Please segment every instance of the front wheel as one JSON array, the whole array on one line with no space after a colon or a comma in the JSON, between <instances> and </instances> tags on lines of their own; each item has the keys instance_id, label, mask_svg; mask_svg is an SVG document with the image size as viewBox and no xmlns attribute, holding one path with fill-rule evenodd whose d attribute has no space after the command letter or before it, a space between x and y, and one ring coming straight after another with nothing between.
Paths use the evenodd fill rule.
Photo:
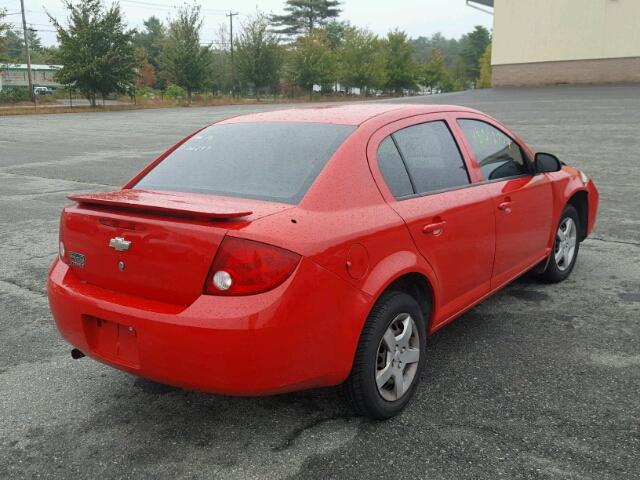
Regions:
<instances>
[{"instance_id":1,"label":"front wheel","mask_svg":"<svg viewBox=\"0 0 640 480\"><path fill-rule=\"evenodd\" d=\"M392 291L384 294L377 302L369 316L362 332L351 373L344 385L347 399L357 414L377 419L386 419L397 415L405 408L415 391L425 359L426 331L425 321L418 303L406 293Z\"/></svg>"},{"instance_id":2,"label":"front wheel","mask_svg":"<svg viewBox=\"0 0 640 480\"><path fill-rule=\"evenodd\" d=\"M555 283L563 281L571 274L577 259L579 248L578 234L579 228L579 218L576 209L571 205L567 205L562 214L556 234L555 240L552 252L546 268L541 275L542 280L551 283Z\"/></svg>"}]
</instances>

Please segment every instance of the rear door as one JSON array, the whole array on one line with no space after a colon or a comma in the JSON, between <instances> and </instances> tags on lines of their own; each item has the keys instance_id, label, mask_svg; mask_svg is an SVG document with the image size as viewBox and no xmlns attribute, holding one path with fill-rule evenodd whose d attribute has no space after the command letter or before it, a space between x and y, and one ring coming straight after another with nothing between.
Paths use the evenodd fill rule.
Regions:
<instances>
[{"instance_id":1,"label":"rear door","mask_svg":"<svg viewBox=\"0 0 640 480\"><path fill-rule=\"evenodd\" d=\"M464 118L458 118L457 122L464 136L466 145L478 168L484 182L488 187L492 198L495 215L496 229L496 244L495 259L492 277L492 288L498 287L511 280L535 264L545 256L552 227L552 191L549 179L544 175L535 175L527 153L516 140L496 123L485 117L465 114Z\"/></svg>"},{"instance_id":2,"label":"rear door","mask_svg":"<svg viewBox=\"0 0 640 480\"><path fill-rule=\"evenodd\" d=\"M433 322L435 327L489 291L494 249L494 220L492 199L484 187L472 185L466 164L446 120L438 115L423 115L391 124L376 133L370 144L370 159L373 154L377 160L372 167L374 175L391 207L405 220L416 246L437 274L439 295L438 316Z\"/></svg>"}]
</instances>

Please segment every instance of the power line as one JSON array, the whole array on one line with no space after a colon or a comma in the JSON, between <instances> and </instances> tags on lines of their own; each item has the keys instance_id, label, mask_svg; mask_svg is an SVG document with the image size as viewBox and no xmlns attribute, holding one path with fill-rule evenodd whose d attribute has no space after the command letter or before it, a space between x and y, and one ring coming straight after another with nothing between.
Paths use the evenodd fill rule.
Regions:
<instances>
[{"instance_id":1,"label":"power line","mask_svg":"<svg viewBox=\"0 0 640 480\"><path fill-rule=\"evenodd\" d=\"M27 30L33 32L57 33L57 30L51 29L35 28L27 27ZM23 28L22 26L14 25L12 30L16 31L23 32Z\"/></svg>"},{"instance_id":2,"label":"power line","mask_svg":"<svg viewBox=\"0 0 640 480\"><path fill-rule=\"evenodd\" d=\"M167 10L172 10L180 7L175 4L171 5L160 3L151 2L140 0L119 0L123 3L130 4L133 6L136 6L140 8L145 7L153 7L153 9L161 8ZM227 11L222 9L206 8L202 8L201 11L208 14L215 15L225 15ZM236 12L242 15L247 15L247 14Z\"/></svg>"},{"instance_id":3,"label":"power line","mask_svg":"<svg viewBox=\"0 0 640 480\"><path fill-rule=\"evenodd\" d=\"M28 22L27 25L32 26L47 27L51 27L54 25L50 24L46 24L34 23ZM20 26L21 22L8 22L14 24L15 24L18 26Z\"/></svg>"}]
</instances>

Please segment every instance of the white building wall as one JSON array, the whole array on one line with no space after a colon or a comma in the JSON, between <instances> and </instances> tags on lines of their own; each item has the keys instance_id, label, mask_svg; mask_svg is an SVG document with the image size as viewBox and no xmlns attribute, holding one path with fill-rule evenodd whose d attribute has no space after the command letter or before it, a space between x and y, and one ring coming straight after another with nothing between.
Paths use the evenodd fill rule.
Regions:
<instances>
[{"instance_id":1,"label":"white building wall","mask_svg":"<svg viewBox=\"0 0 640 480\"><path fill-rule=\"evenodd\" d=\"M494 0L494 24L492 58L492 65L498 65L541 62L640 57L640 0Z\"/></svg>"}]
</instances>

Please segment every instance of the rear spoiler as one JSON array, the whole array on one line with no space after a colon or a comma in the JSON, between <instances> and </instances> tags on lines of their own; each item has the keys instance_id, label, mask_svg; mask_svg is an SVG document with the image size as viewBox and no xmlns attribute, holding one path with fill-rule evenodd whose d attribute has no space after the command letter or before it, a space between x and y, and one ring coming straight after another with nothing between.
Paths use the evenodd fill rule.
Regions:
<instances>
[{"instance_id":1,"label":"rear spoiler","mask_svg":"<svg viewBox=\"0 0 640 480\"><path fill-rule=\"evenodd\" d=\"M205 195L171 192L150 191L133 189L125 189L116 191L103 193L94 193L70 195L66 197L82 205L105 207L171 216L185 216L208 220L221 219L228 219L244 217L252 214L252 210L244 210L230 206L216 204L216 199L210 198Z\"/></svg>"}]
</instances>

